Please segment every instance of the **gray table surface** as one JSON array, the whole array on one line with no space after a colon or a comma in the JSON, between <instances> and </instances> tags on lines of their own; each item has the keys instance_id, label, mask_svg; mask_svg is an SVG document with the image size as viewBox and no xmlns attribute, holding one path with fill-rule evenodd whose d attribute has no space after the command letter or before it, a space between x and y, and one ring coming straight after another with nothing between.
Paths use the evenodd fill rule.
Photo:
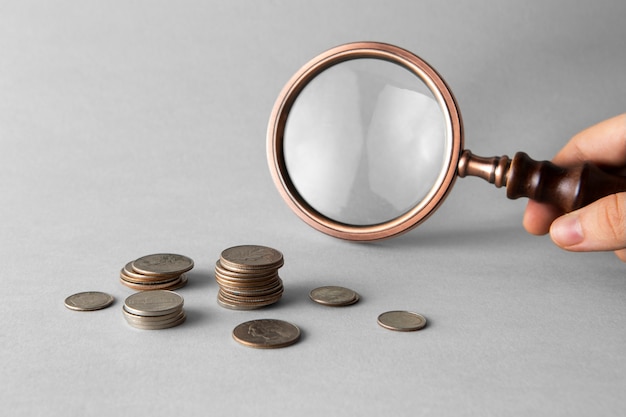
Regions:
<instances>
[{"instance_id":1,"label":"gray table surface","mask_svg":"<svg viewBox=\"0 0 626 417\"><path fill-rule=\"evenodd\" d=\"M463 112L467 149L486 156L526 152L538 159L549 159L576 131L626 110L626 4L622 1L238 1L106 1L0 1L0 247L3 300L0 304L0 410L10 416L105 415L245 415L622 416L626 407L626 266L609 253L571 254L554 247L548 237L528 236L520 225L525 201L508 201L503 192L478 179L460 179L442 208L417 230L392 240L365 245L325 237L300 221L283 203L270 178L265 155L265 131L274 100L289 77L311 57L337 44L360 40L384 41L409 49L433 65L449 83ZM189 285L181 290L189 320L182 326L164 331L142 331L127 326L120 311L124 299L133 292L118 282L118 270L129 260L154 252L183 253L196 261ZM286 262L281 271L286 291L279 304L259 311L230 311L217 306L213 265L224 248L241 244L263 244L283 251ZM284 319L300 326L304 336L299 344L280 350L255 350L235 343L230 331L242 321L264 317ZM360 303L343 309L324 308L307 300L310 289L326 284L345 285L362 294ZM421 332L395 333L376 325L377 314L396 309L417 310L430 320ZM92 313L76 313L62 306L67 295L86 290L103 290L117 297L112 308Z\"/></svg>"}]
</instances>

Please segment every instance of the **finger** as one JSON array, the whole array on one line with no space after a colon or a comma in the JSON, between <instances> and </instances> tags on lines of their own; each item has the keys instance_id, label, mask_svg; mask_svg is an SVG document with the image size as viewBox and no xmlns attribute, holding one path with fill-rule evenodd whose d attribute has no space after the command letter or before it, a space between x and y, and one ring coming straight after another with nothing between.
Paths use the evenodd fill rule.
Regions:
<instances>
[{"instance_id":1,"label":"finger","mask_svg":"<svg viewBox=\"0 0 626 417\"><path fill-rule=\"evenodd\" d=\"M555 220L550 229L550 235L555 243L565 249L575 251L581 251L620 250L626 248L626 193L620 193L605 197L583 208L565 215Z\"/></svg>"},{"instance_id":2,"label":"finger","mask_svg":"<svg viewBox=\"0 0 626 417\"><path fill-rule=\"evenodd\" d=\"M543 235L549 232L550 226L554 219L563 214L560 210L551 205L539 203L533 200L529 200L524 214L523 223L524 228L530 233L536 235Z\"/></svg>"},{"instance_id":3,"label":"finger","mask_svg":"<svg viewBox=\"0 0 626 417\"><path fill-rule=\"evenodd\" d=\"M577 165L583 162L591 161L598 165L616 166L620 167L626 165L626 113L599 123L582 131L574 136L558 153L553 160L554 164L565 166Z\"/></svg>"},{"instance_id":4,"label":"finger","mask_svg":"<svg viewBox=\"0 0 626 417\"><path fill-rule=\"evenodd\" d=\"M626 263L626 249L620 249L622 250L617 250L616 249L615 254L621 261Z\"/></svg>"}]
</instances>

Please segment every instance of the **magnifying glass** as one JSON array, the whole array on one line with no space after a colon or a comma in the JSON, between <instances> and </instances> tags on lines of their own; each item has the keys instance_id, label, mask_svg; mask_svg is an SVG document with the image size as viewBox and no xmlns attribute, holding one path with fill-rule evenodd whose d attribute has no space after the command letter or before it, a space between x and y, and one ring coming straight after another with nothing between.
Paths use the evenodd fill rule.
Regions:
<instances>
[{"instance_id":1,"label":"magnifying glass","mask_svg":"<svg viewBox=\"0 0 626 417\"><path fill-rule=\"evenodd\" d=\"M457 177L477 176L499 187L506 187L507 198L526 197L553 205L567 213L605 196L626 190L626 178L609 174L590 164L565 169L546 161L536 162L520 151L513 157L479 157L465 149L461 115L453 94L439 74L419 57L397 46L373 42L358 42L332 48L310 61L291 78L278 97L269 120L267 144L268 161L273 179L284 200L299 217L315 229L338 238L363 241L389 238L411 230L429 217L440 205L449 193Z\"/></svg>"}]
</instances>

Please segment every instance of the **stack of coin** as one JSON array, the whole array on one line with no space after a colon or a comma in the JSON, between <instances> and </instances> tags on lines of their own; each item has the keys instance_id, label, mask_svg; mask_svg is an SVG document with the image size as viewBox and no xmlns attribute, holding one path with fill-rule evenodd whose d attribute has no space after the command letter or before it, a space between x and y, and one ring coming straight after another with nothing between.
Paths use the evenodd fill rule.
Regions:
<instances>
[{"instance_id":1,"label":"stack of coin","mask_svg":"<svg viewBox=\"0 0 626 417\"><path fill-rule=\"evenodd\" d=\"M284 290L282 282L278 274L278 270L284 263L282 253L272 248L255 245L242 245L227 249L222 252L220 258L216 263L215 272L215 277L220 288L217 299L219 304L226 308L237 310L247 310L256 309L276 303L281 297Z\"/></svg>"},{"instance_id":2,"label":"stack of coin","mask_svg":"<svg viewBox=\"0 0 626 417\"><path fill-rule=\"evenodd\" d=\"M345 287L335 286L325 286L316 288L310 292L309 297L315 302L322 305L339 307L342 306L348 306L354 304L359 301L359 295L354 291Z\"/></svg>"},{"instance_id":3,"label":"stack of coin","mask_svg":"<svg viewBox=\"0 0 626 417\"><path fill-rule=\"evenodd\" d=\"M185 273L193 268L194 264L192 260L186 256L174 254L154 254L141 257L134 261L129 262L120 270L120 279L121 283L137 291L154 290L174 290L182 287L187 284L187 278Z\"/></svg>"},{"instance_id":4,"label":"stack of coin","mask_svg":"<svg viewBox=\"0 0 626 417\"><path fill-rule=\"evenodd\" d=\"M123 308L124 317L131 326L142 329L151 330L165 329L179 325L185 321L186 317L183 307L184 301L182 297L175 292L164 290L155 290L157 291L138 292L126 298Z\"/></svg>"}]
</instances>

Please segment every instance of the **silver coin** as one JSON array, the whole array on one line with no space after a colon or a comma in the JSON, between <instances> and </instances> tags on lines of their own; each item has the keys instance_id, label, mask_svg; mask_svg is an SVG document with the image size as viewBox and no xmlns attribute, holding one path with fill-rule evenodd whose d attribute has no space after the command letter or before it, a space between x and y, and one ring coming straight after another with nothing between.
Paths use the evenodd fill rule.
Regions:
<instances>
[{"instance_id":1,"label":"silver coin","mask_svg":"<svg viewBox=\"0 0 626 417\"><path fill-rule=\"evenodd\" d=\"M378 318L378 323L383 327L391 330L408 332L409 331L414 331L419 330L425 327L427 322L426 318L419 314L406 311L391 311L380 314Z\"/></svg>"},{"instance_id":2,"label":"silver coin","mask_svg":"<svg viewBox=\"0 0 626 417\"><path fill-rule=\"evenodd\" d=\"M185 314L184 310L180 310L177 314L173 316L169 315L164 318L160 320L142 320L145 318L137 315L134 319L132 315L125 314L125 318L128 323L132 325L136 325L156 327L167 325L173 322L180 320Z\"/></svg>"},{"instance_id":3,"label":"silver coin","mask_svg":"<svg viewBox=\"0 0 626 417\"><path fill-rule=\"evenodd\" d=\"M323 305L332 306L346 306L354 304L359 300L359 296L355 291L339 286L322 286L324 287L319 287L312 290L309 295L310 299L315 302Z\"/></svg>"},{"instance_id":4,"label":"silver coin","mask_svg":"<svg viewBox=\"0 0 626 417\"><path fill-rule=\"evenodd\" d=\"M153 254L139 258L131 263L132 269L139 274L156 276L165 275L179 275L192 269L194 265L193 260L185 256L176 254Z\"/></svg>"},{"instance_id":5,"label":"silver coin","mask_svg":"<svg viewBox=\"0 0 626 417\"><path fill-rule=\"evenodd\" d=\"M83 292L72 295L66 298L64 303L67 308L76 311L91 311L103 309L109 306L113 303L114 299L111 295L102 292L94 291Z\"/></svg>"},{"instance_id":6,"label":"silver coin","mask_svg":"<svg viewBox=\"0 0 626 417\"><path fill-rule=\"evenodd\" d=\"M146 330L160 330L174 327L179 325L186 321L186 315L183 313L177 320L173 321L169 321L165 323L160 323L156 324L150 323L133 323L129 322L129 325L136 328Z\"/></svg>"},{"instance_id":7,"label":"silver coin","mask_svg":"<svg viewBox=\"0 0 626 417\"><path fill-rule=\"evenodd\" d=\"M246 322L239 325L234 329L232 335L236 341L249 347L265 349L280 348L292 345L298 341L301 333L298 327L290 323L281 320L273 319L259 319Z\"/></svg>"},{"instance_id":8,"label":"silver coin","mask_svg":"<svg viewBox=\"0 0 626 417\"><path fill-rule=\"evenodd\" d=\"M136 293L125 299L125 309L132 314L143 316L158 316L168 314L178 310L182 308L185 300L178 294L174 292L166 290L154 290L152 291L145 291Z\"/></svg>"},{"instance_id":9,"label":"silver coin","mask_svg":"<svg viewBox=\"0 0 626 417\"><path fill-rule=\"evenodd\" d=\"M171 319L176 318L182 314L183 314L184 310L180 309L168 314L157 316L141 316L133 314L127 311L125 307L122 308L124 318L129 321L141 323L145 323L162 322Z\"/></svg>"}]
</instances>

